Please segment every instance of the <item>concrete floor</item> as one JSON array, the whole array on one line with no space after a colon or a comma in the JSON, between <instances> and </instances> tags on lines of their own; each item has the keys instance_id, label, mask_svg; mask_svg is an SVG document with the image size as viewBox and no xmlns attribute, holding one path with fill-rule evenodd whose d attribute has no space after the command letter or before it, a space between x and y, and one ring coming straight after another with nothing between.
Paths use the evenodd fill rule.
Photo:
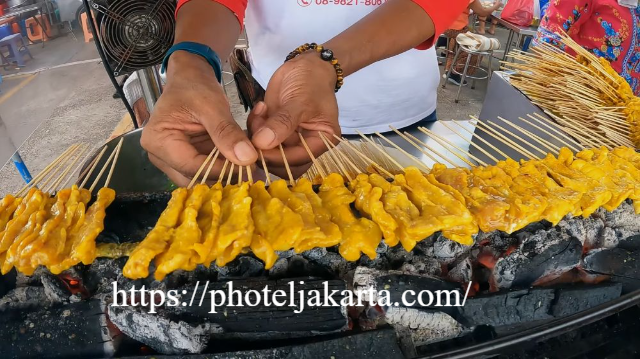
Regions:
<instances>
[{"instance_id":1,"label":"concrete floor","mask_svg":"<svg viewBox=\"0 0 640 359\"><path fill-rule=\"evenodd\" d=\"M96 148L106 140L126 112L122 102L111 97L114 91L100 62L93 42L84 43L80 33L77 42L69 33L46 43L44 48L39 44L28 46L35 59L27 62L26 67L19 69L12 68L0 69L4 81L0 86L0 131L3 131L2 121L10 135L12 143L0 144L0 151L10 146L9 152L0 153L0 165L10 157L14 147L19 148L24 161L32 174L36 174L73 143L84 142ZM476 90L463 86L459 103L454 102L457 87L450 83L446 89L438 88L438 116L440 120L468 119L469 115L479 115L486 91L487 81L478 81ZM0 169L0 196L14 192L24 185L13 164L9 163ZM246 116L235 91L235 86L232 82L227 89L234 116L239 123L245 124ZM506 39L506 31L499 29L497 38ZM494 60L494 69L498 69L498 62Z\"/></svg>"},{"instance_id":2,"label":"concrete floor","mask_svg":"<svg viewBox=\"0 0 640 359\"><path fill-rule=\"evenodd\" d=\"M16 76L16 69L0 70L4 78L0 88L0 117L14 145L20 148L20 153L26 165L34 176L73 143L85 142L95 148L106 140L125 112L122 102L111 97L114 91L102 65L96 60L98 56L94 43L75 42L69 34L46 43L44 48L39 44L28 46L35 59L27 62L27 66L19 72L29 74L24 76ZM24 183L12 164L8 163L0 171L0 196L14 192L22 187ZM4 164L10 155L5 153L0 160Z\"/></svg>"}]
</instances>

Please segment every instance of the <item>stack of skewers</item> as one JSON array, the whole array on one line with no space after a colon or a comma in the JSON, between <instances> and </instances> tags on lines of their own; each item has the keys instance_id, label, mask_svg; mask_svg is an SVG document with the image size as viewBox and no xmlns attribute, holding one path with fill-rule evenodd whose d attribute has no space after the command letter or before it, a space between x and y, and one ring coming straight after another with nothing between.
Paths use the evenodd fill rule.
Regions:
<instances>
[{"instance_id":1,"label":"stack of skewers","mask_svg":"<svg viewBox=\"0 0 640 359\"><path fill-rule=\"evenodd\" d=\"M619 146L640 147L640 98L635 96L627 81L615 72L607 60L597 57L580 46L565 34L558 34L561 40L559 45L575 54L570 54L544 42L527 52L516 51L511 54L517 63L504 62L504 67L513 70L516 74L511 76L510 82L555 120L564 127L565 131L585 146L595 146L598 138L604 137L607 144L611 146Z\"/></svg>"},{"instance_id":2,"label":"stack of skewers","mask_svg":"<svg viewBox=\"0 0 640 359\"><path fill-rule=\"evenodd\" d=\"M630 147L612 146L603 135L591 134L595 146L589 149L564 133L558 125L539 115L533 115L524 121L562 146L558 146L508 121L473 121L475 127L525 158L517 163L497 147L480 137L473 143L459 131L469 131L455 120L440 123L496 163L488 164L426 128L419 129L448 150L446 154L436 150L409 133L391 129L437 164L429 167L382 134L376 133L377 139L387 143L416 166L405 167L384 147L363 135L361 144L321 134L328 151L318 159L308 150L313 166L304 177L296 181L287 166L289 180L272 180L263 156L260 161L267 175L266 180L254 182L252 167L238 167L226 161L214 185L206 184L221 152L213 149L189 186L174 191L166 208L144 240L134 246L98 245L95 240L104 227L105 210L114 199L114 191L107 188L123 142L115 148L93 184L85 191L86 179L77 186L66 188L66 177L82 154L70 149L16 196L7 196L0 203L0 263L3 274L12 268L29 275L40 265L56 274L79 263L89 264L99 256L129 256L123 272L130 279L146 278L153 267L157 281L177 270L193 270L199 265L226 265L242 254L252 253L264 262L267 269L274 265L280 251L294 250L299 253L316 248L338 247L339 252L347 261L357 261L363 254L373 259L381 242L410 251L421 241L437 232L449 239L470 246L478 232L502 231L510 234L531 223L545 220L555 225L567 215L589 217L598 207L613 210L626 200L633 200L636 211L640 213L640 156ZM104 186L86 212L84 208L90 203L90 194L108 168L109 172ZM87 170L89 178L106 151L106 147ZM466 163L465 167L456 166L454 157ZM586 129L575 129L579 135L587 135ZM74 158L64 169L59 164Z\"/></svg>"},{"instance_id":3,"label":"stack of skewers","mask_svg":"<svg viewBox=\"0 0 640 359\"><path fill-rule=\"evenodd\" d=\"M15 195L8 195L0 201L0 271L5 275L14 267L20 272L30 276L40 266L44 266L55 275L80 263L91 264L96 258L96 239L104 227L105 210L115 198L115 192L108 188L122 144L122 139L89 188L85 188L87 180L96 169L99 160L106 153L106 146L83 175L86 179L81 183L68 187L75 173L79 172L84 160L78 163L88 150L87 146L80 144L72 146L47 167L26 186ZM103 188L99 189L95 201L87 208L92 198L92 193L109 166L110 168Z\"/></svg>"}]
</instances>

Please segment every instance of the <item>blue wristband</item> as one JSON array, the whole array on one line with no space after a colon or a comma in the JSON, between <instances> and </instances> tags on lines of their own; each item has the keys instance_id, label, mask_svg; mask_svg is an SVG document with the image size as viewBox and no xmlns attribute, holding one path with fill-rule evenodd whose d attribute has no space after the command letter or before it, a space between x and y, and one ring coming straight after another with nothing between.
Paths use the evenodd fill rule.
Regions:
<instances>
[{"instance_id":1,"label":"blue wristband","mask_svg":"<svg viewBox=\"0 0 640 359\"><path fill-rule=\"evenodd\" d=\"M218 55L209 46L194 42L180 42L171 47L166 54L162 63L161 71L165 74L170 56L176 51L184 51L201 56L211 65L219 82L222 83L222 73L220 60Z\"/></svg>"}]
</instances>

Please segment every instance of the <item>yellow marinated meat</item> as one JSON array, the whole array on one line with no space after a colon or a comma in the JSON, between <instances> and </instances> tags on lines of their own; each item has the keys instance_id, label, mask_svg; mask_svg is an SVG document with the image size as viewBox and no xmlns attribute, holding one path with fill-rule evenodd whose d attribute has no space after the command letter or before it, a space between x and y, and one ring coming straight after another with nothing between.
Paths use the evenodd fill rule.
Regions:
<instances>
[{"instance_id":1,"label":"yellow marinated meat","mask_svg":"<svg viewBox=\"0 0 640 359\"><path fill-rule=\"evenodd\" d=\"M36 217L31 218L41 207L46 200L44 193L34 188L33 187L25 198L17 208L12 219L8 222L4 231L0 232L0 268L4 265L5 259L7 255L7 251L11 246L19 235L26 230L33 227L26 227L27 223L31 220L35 226Z\"/></svg>"},{"instance_id":2,"label":"yellow marinated meat","mask_svg":"<svg viewBox=\"0 0 640 359\"><path fill-rule=\"evenodd\" d=\"M122 243L121 244L115 243L101 243L97 244L96 249L96 258L108 258L115 259L123 257L127 257L131 255L131 254L138 244L139 243Z\"/></svg>"},{"instance_id":3,"label":"yellow marinated meat","mask_svg":"<svg viewBox=\"0 0 640 359\"><path fill-rule=\"evenodd\" d=\"M278 259L278 256L273 249L271 245L263 236L259 234L254 232L250 248L254 255L264 262L266 270L271 269L275 263Z\"/></svg>"},{"instance_id":4,"label":"yellow marinated meat","mask_svg":"<svg viewBox=\"0 0 640 359\"><path fill-rule=\"evenodd\" d=\"M522 228L531 223L540 221L543 217L544 210L547 208L548 203L545 197L536 194L529 188L522 188L515 185L513 179L499 166L476 167L472 170L473 180L482 191L491 195L503 197L509 205L506 218L507 222L507 228L506 233L512 233ZM508 167L518 166L514 161L504 165ZM513 172L513 167L509 170Z\"/></svg>"},{"instance_id":5,"label":"yellow marinated meat","mask_svg":"<svg viewBox=\"0 0 640 359\"><path fill-rule=\"evenodd\" d=\"M635 182L627 172L615 168L608 159L609 155L609 151L604 147L601 149L589 149L581 151L576 154L576 159L571 163L571 167L579 171L587 177L592 179L598 182L610 191L612 195L610 200L602 206L608 211L612 211L621 205L620 204L628 198L633 195L634 191Z\"/></svg>"},{"instance_id":6,"label":"yellow marinated meat","mask_svg":"<svg viewBox=\"0 0 640 359\"><path fill-rule=\"evenodd\" d=\"M374 187L369 181L369 176L365 174L360 174L349 184L351 192L355 195L355 207L360 213L370 219L379 226L386 244L393 247L399 243L399 239L395 233L398 228L398 224L394 218L385 210L383 202L381 200L383 193L383 189L379 187Z\"/></svg>"},{"instance_id":7,"label":"yellow marinated meat","mask_svg":"<svg viewBox=\"0 0 640 359\"><path fill-rule=\"evenodd\" d=\"M413 249L418 242L426 238L435 232L437 228L441 228L441 223L434 217L429 218L421 217L419 209L410 201L406 193L402 188L407 186L406 180L402 174L396 175L393 184L389 183L386 179L376 174L372 174L368 177L371 184L382 189L383 193L381 200L384 205L384 209L390 214L398 225L396 232L396 237L406 251Z\"/></svg>"},{"instance_id":8,"label":"yellow marinated meat","mask_svg":"<svg viewBox=\"0 0 640 359\"><path fill-rule=\"evenodd\" d=\"M155 226L138 245L131 254L123 269L123 274L130 279L137 279L146 278L149 274L149 266L151 262L156 256L165 251L169 240L178 223L185 204L186 199L189 194L187 188L178 188L172 192L172 195L165 209L161 214Z\"/></svg>"},{"instance_id":9,"label":"yellow marinated meat","mask_svg":"<svg viewBox=\"0 0 640 359\"><path fill-rule=\"evenodd\" d=\"M634 208L636 214L640 214L640 169L627 159L618 154L622 153L617 147L610 154L609 158L612 165L616 168L622 170L626 172L630 175L632 180L634 184L634 191L630 199L632 199Z\"/></svg>"},{"instance_id":10,"label":"yellow marinated meat","mask_svg":"<svg viewBox=\"0 0 640 359\"><path fill-rule=\"evenodd\" d=\"M316 222L316 218L314 214L312 205L307 196L301 193L296 193L289 189L286 181L282 180L278 180L271 183L268 190L271 196L280 200L295 214L301 217L303 225L299 238L294 244L294 249L297 253L301 253L310 250L327 241L327 236Z\"/></svg>"},{"instance_id":11,"label":"yellow marinated meat","mask_svg":"<svg viewBox=\"0 0 640 359\"><path fill-rule=\"evenodd\" d=\"M581 214L580 201L582 194L569 188L565 188L560 186L551 178L547 174L546 167L541 165L537 160L527 161L523 161L518 171L520 175L514 179L514 183L521 184L522 191L527 189L527 182L532 190L537 192L545 197L548 203L542 215L543 218L551 223L555 226L568 214L572 214L576 216Z\"/></svg>"},{"instance_id":12,"label":"yellow marinated meat","mask_svg":"<svg viewBox=\"0 0 640 359\"><path fill-rule=\"evenodd\" d=\"M198 184L192 188L191 192L187 200L181 216L181 223L172 234L165 251L157 256L155 260L156 267L155 276L156 280L161 281L170 273L179 269L190 271L195 270L197 263L189 260L197 254L193 249L193 245L197 243L201 243L202 232L198 224L197 219L198 213L202 206L203 202L209 191L209 186L202 184Z\"/></svg>"},{"instance_id":13,"label":"yellow marinated meat","mask_svg":"<svg viewBox=\"0 0 640 359\"><path fill-rule=\"evenodd\" d=\"M77 230L84 224L86 204L83 200L86 200L82 194L83 192L74 186L71 191L69 198L65 204L65 212L62 221L52 231L44 241L39 251L35 252L31 255L31 267L36 268L40 265L44 265L51 271L55 273L59 273L63 270L58 268L64 260L68 259L70 254L73 243L70 239L70 233Z\"/></svg>"},{"instance_id":14,"label":"yellow marinated meat","mask_svg":"<svg viewBox=\"0 0 640 359\"><path fill-rule=\"evenodd\" d=\"M408 185L411 190L408 195L411 200L420 210L421 216L424 218L434 217L441 225L440 229L443 235L447 238L465 245L469 245L473 244L473 235L477 233L477 226L471 213L466 207L464 203L459 201L454 195L440 187L431 183L436 181L435 177L429 179L432 175L426 176L415 167L409 167L405 169L405 176ZM427 198L419 198L423 196Z\"/></svg>"},{"instance_id":15,"label":"yellow marinated meat","mask_svg":"<svg viewBox=\"0 0 640 359\"><path fill-rule=\"evenodd\" d=\"M76 231L70 232L69 240L74 243L69 258L72 262L68 264L63 261L63 266L65 270L81 262L86 265L90 264L96 259L96 240L98 236L104 229L104 221L106 214L106 210L115 199L115 191L106 187L99 190L95 201L87 210L84 224Z\"/></svg>"},{"instance_id":16,"label":"yellow marinated meat","mask_svg":"<svg viewBox=\"0 0 640 359\"><path fill-rule=\"evenodd\" d=\"M13 214L20 203L21 199L15 197L9 194L4 197L0 203L0 231L3 231L5 229L6 225L13 215Z\"/></svg>"},{"instance_id":17,"label":"yellow marinated meat","mask_svg":"<svg viewBox=\"0 0 640 359\"><path fill-rule=\"evenodd\" d=\"M550 154L546 158L541 161L544 165L548 167L548 174L564 187L570 188L576 191L583 193L580 204L582 211L583 218L589 217L592 213L611 199L612 195L610 191L595 180L586 177L578 171L570 167L573 157L573 153L567 148L562 148L557 158Z\"/></svg>"},{"instance_id":18,"label":"yellow marinated meat","mask_svg":"<svg viewBox=\"0 0 640 359\"><path fill-rule=\"evenodd\" d=\"M251 186L249 192L252 199L252 217L254 221L256 230L269 242L275 251L285 251L294 248L296 244L300 241L304 223L301 215L290 208L281 199L271 195L266 189L264 182L260 181ZM277 186L287 186L285 180L280 180L271 184Z\"/></svg>"},{"instance_id":19,"label":"yellow marinated meat","mask_svg":"<svg viewBox=\"0 0 640 359\"><path fill-rule=\"evenodd\" d=\"M44 224L39 232L34 232L31 236L30 240L26 240L18 249L19 262L13 264L16 266L17 270L27 275L31 275L37 267L32 265L32 255L40 251L46 242L49 236L62 222L66 213L65 208L72 192L72 189L63 189L56 194L56 202L51 209L50 217Z\"/></svg>"},{"instance_id":20,"label":"yellow marinated meat","mask_svg":"<svg viewBox=\"0 0 640 359\"><path fill-rule=\"evenodd\" d=\"M302 245L309 249L317 247L323 248L332 247L339 244L342 238L342 234L338 225L331 221L331 213L322 205L322 200L319 196L313 189L312 183L308 180L304 179L300 179L292 189L292 193L303 195L305 196L311 206L315 218L315 222L321 229L325 236L324 238L317 237L313 240L317 242L307 241Z\"/></svg>"},{"instance_id":21,"label":"yellow marinated meat","mask_svg":"<svg viewBox=\"0 0 640 359\"><path fill-rule=\"evenodd\" d=\"M339 249L340 254L348 261L355 261L359 259L363 253L373 260L377 255L376 250L382 238L382 234L378 225L365 218L356 218L349 205L355 201L355 197L344 185L344 181L342 176L334 173L325 178L320 188L319 196L322 200L323 206L328 210L331 215L331 220L339 226L343 236Z\"/></svg>"},{"instance_id":22,"label":"yellow marinated meat","mask_svg":"<svg viewBox=\"0 0 640 359\"><path fill-rule=\"evenodd\" d=\"M254 229L254 222L251 215L251 209L252 199L249 195L249 184L245 182L240 185L233 185L225 186L223 190L221 205L221 223L215 248L216 264L221 267L232 261L241 253L249 247L252 241Z\"/></svg>"},{"instance_id":23,"label":"yellow marinated meat","mask_svg":"<svg viewBox=\"0 0 640 359\"><path fill-rule=\"evenodd\" d=\"M436 181L429 181L436 186L435 182L448 186L451 190L441 187L440 188L451 194L455 199L455 191L465 198L463 202L458 199L459 203L464 203L469 210L481 230L486 233L496 230L508 230L506 218L510 206L504 198L487 194L477 187L472 186L469 179L470 173L467 169L457 168L447 168L443 165L437 164L432 167L431 174Z\"/></svg>"},{"instance_id":24,"label":"yellow marinated meat","mask_svg":"<svg viewBox=\"0 0 640 359\"><path fill-rule=\"evenodd\" d=\"M215 253L212 254L217 239L221 216L221 203L223 187L221 183L217 183L212 186L198 215L198 223L202 233L202 242L193 244L193 249L195 252L193 259L196 264L203 264L208 268L212 260L215 259ZM208 260L209 257L213 258Z\"/></svg>"},{"instance_id":25,"label":"yellow marinated meat","mask_svg":"<svg viewBox=\"0 0 640 359\"><path fill-rule=\"evenodd\" d=\"M47 207L49 196L45 193L39 207L35 212L31 214L26 226L22 229L7 251L0 271L3 275L9 272L19 260L19 249L22 243L27 243L27 241L31 241L36 238L42 227L49 215ZM25 211L22 215L26 215Z\"/></svg>"}]
</instances>

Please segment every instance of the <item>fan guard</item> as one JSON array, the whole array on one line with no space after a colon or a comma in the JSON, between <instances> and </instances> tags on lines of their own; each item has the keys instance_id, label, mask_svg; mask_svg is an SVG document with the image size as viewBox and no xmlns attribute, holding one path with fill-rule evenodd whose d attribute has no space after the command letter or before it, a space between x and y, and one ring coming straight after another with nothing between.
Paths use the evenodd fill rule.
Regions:
<instances>
[{"instance_id":1,"label":"fan guard","mask_svg":"<svg viewBox=\"0 0 640 359\"><path fill-rule=\"evenodd\" d=\"M100 13L100 36L104 50L115 76L156 65L161 63L165 54L172 45L174 38L175 20L174 22L175 1L171 0L114 0L108 2L107 7L95 2L92 5L95 10Z\"/></svg>"}]
</instances>

